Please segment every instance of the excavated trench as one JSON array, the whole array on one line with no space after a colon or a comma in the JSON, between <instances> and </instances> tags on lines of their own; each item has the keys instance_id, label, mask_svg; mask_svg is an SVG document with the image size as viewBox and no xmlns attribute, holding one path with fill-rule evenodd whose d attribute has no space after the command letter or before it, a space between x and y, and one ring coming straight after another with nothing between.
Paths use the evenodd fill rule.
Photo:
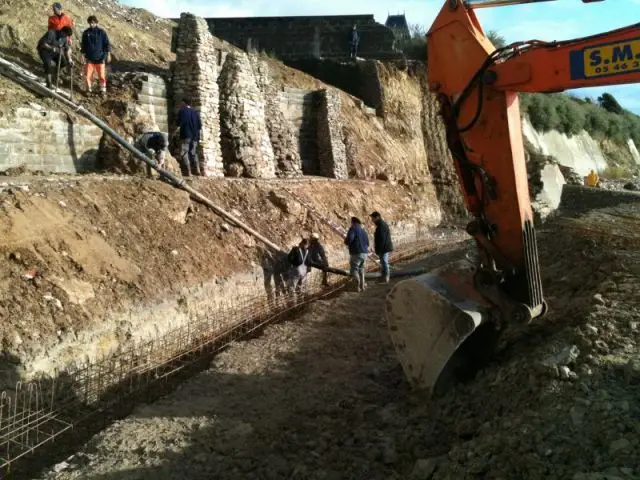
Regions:
<instances>
[{"instance_id":1,"label":"excavated trench","mask_svg":"<svg viewBox=\"0 0 640 480\"><path fill-rule=\"evenodd\" d=\"M308 286L309 292L304 298L289 295L285 300L265 309L264 305L242 305L230 311L217 312L214 316L235 317L231 328L203 331L200 325L190 327L194 334L190 342L183 340L183 349L175 350L175 336L185 335L184 331L170 333L170 338L162 338L106 359L70 376L58 377L55 384L40 383L42 393L53 394L56 400L50 403L44 402L45 407L51 406L53 414L32 410L22 417L29 417L29 421L16 421L13 426L17 432L33 434L30 427L36 422L46 432L56 433L50 437L42 436L47 445L38 445L35 451L11 462L10 467L15 472L15 478L31 478L42 466L51 465L54 460L64 459L93 435L107 427L117 418L121 418L141 403L150 403L175 390L184 382L207 368L216 355L232 346L262 336L264 327L285 321L294 322L317 302L332 301L343 296L348 282L340 280L323 289L316 282ZM400 243L397 253L391 257L399 269L417 264L408 260L456 239L458 235L449 233L440 237L439 241L424 242L405 246ZM11 452L16 456L26 452L14 445ZM117 384L117 370L124 373ZM24 402L25 395L15 397Z\"/></svg>"},{"instance_id":2,"label":"excavated trench","mask_svg":"<svg viewBox=\"0 0 640 480\"><path fill-rule=\"evenodd\" d=\"M511 330L501 343L493 362L468 382L459 384L442 398L432 401L409 389L394 354L381 314L388 285L375 285L362 295L346 292L332 298L319 300L295 317L268 327L262 335L234 344L213 359L202 372L159 401L136 408L132 415L97 434L74 454L37 478L47 479L246 478L465 479L478 478L627 479L638 478L640 420L638 343L640 339L637 292L640 269L637 229L640 218L630 196L621 202L601 194L602 201L584 215L571 210L545 224L539 233L544 286L551 311L545 319L525 329ZM451 247L417 262L430 268L464 256L464 249Z\"/></svg>"}]
</instances>

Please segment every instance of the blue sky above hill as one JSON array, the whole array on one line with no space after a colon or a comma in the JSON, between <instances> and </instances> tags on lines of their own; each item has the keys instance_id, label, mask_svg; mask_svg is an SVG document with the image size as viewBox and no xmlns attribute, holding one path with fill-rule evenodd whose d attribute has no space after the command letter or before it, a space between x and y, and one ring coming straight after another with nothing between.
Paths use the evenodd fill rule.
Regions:
<instances>
[{"instance_id":1,"label":"blue sky above hill","mask_svg":"<svg viewBox=\"0 0 640 480\"><path fill-rule=\"evenodd\" d=\"M598 3L584 4L579 0L559 0L555 1L478 10L478 15L485 30L496 30L509 41L534 39L547 40L562 40L595 34L628 25L638 21L640 10L640 0L608 0ZM276 16L287 15L360 14L373 13L379 22L384 23L388 14L404 13L410 23L429 26L444 3L444 0L379 0L375 2L368 0L305 0L222 0L218 1L204 0L122 0L126 4L146 9L157 15L175 17L186 11L202 16L218 17L229 16ZM582 89L572 92L578 95L596 97L604 91L612 93L624 107L640 115L640 84L598 88Z\"/></svg>"}]
</instances>

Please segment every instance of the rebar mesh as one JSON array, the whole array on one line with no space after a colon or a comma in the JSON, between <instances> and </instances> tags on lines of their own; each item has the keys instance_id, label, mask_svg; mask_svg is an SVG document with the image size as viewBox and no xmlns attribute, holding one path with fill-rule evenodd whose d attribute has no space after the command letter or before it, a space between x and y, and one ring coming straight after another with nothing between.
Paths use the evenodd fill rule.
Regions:
<instances>
[{"instance_id":1,"label":"rebar mesh","mask_svg":"<svg viewBox=\"0 0 640 480\"><path fill-rule=\"evenodd\" d=\"M282 316L314 300L331 294L342 288L348 280L334 276L327 287L321 284L321 275L311 273L302 293L291 292L277 296L268 296L263 292L231 299L215 310L193 318L187 323L149 341L127 347L109 356L87 364L73 367L57 374L55 378L45 379L26 384L18 383L14 391L0 394L0 473L9 473L18 459L41 451L47 443L83 422L148 390L155 384L176 375L208 354L213 354L233 342L240 339ZM392 262L410 258L447 241L447 236L438 230L417 228L413 230L401 232L393 239L397 250L392 256ZM349 262L346 255L332 265L344 269ZM378 268L369 261L369 270Z\"/></svg>"}]
</instances>

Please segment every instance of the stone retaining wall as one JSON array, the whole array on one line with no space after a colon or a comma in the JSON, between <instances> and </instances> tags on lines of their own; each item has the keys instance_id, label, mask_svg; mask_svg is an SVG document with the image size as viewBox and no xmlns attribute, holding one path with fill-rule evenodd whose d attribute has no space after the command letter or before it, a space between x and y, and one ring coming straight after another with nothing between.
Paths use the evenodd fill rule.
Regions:
<instances>
[{"instance_id":1,"label":"stone retaining wall","mask_svg":"<svg viewBox=\"0 0 640 480\"><path fill-rule=\"evenodd\" d=\"M302 167L299 149L299 143L294 132L294 127L287 120L281 106L280 93L271 80L268 64L251 55L249 59L252 65L257 85L263 95L267 128L276 162L276 174L280 177L294 177L302 175Z\"/></svg>"},{"instance_id":2,"label":"stone retaining wall","mask_svg":"<svg viewBox=\"0 0 640 480\"><path fill-rule=\"evenodd\" d=\"M321 175L333 178L348 178L345 149L340 118L340 98L336 91L322 93L288 88L279 91L271 80L268 63L256 55L238 51L223 51L216 47L204 20L189 14L183 14L174 44L177 55L173 67L174 113L183 95L193 98L193 106L200 111L203 122L203 137L208 140L202 148L205 170L209 176L246 177L253 178L294 177L303 175Z\"/></svg>"},{"instance_id":3,"label":"stone retaining wall","mask_svg":"<svg viewBox=\"0 0 640 480\"><path fill-rule=\"evenodd\" d=\"M14 117L3 117L0 121L0 171L14 168L23 167L30 171L37 171L61 173L80 173L94 170L102 132L99 128L78 118L73 124L65 113L54 111L32 104L31 106L17 108Z\"/></svg>"},{"instance_id":4,"label":"stone retaining wall","mask_svg":"<svg viewBox=\"0 0 640 480\"><path fill-rule=\"evenodd\" d=\"M377 62L373 60L350 62L328 59L303 58L284 61L288 66L304 72L316 78L325 83L340 89L360 99L369 107L377 111L381 108L383 93L377 67Z\"/></svg>"},{"instance_id":5,"label":"stone retaining wall","mask_svg":"<svg viewBox=\"0 0 640 480\"><path fill-rule=\"evenodd\" d=\"M317 137L318 133L317 124L318 120L317 107L317 92L286 87L279 95L279 108L283 113L284 118L290 127L299 152L302 171L306 175L320 175L318 161L318 146Z\"/></svg>"},{"instance_id":6,"label":"stone retaining wall","mask_svg":"<svg viewBox=\"0 0 640 480\"><path fill-rule=\"evenodd\" d=\"M184 96L191 97L193 107L200 112L203 126L200 147L200 156L201 166L205 176L214 177L222 177L224 173L220 140L219 97L217 79L222 60L221 52L215 49L212 36L204 19L196 17L190 14L182 14L180 20L179 34L175 40L176 52L176 60L173 66L173 94L174 102L173 107L175 112Z\"/></svg>"},{"instance_id":7,"label":"stone retaining wall","mask_svg":"<svg viewBox=\"0 0 640 480\"><path fill-rule=\"evenodd\" d=\"M348 174L346 150L343 135L340 109L341 105L340 97L337 91L330 89L326 89L319 92L318 122L318 145L320 174L326 177L338 179L348 179Z\"/></svg>"},{"instance_id":8,"label":"stone retaining wall","mask_svg":"<svg viewBox=\"0 0 640 480\"><path fill-rule=\"evenodd\" d=\"M136 100L139 105L143 107L144 111L149 114L151 118L156 124L162 132L169 133L169 89L166 81L162 76L147 74L142 74L136 84Z\"/></svg>"},{"instance_id":9,"label":"stone retaining wall","mask_svg":"<svg viewBox=\"0 0 640 480\"><path fill-rule=\"evenodd\" d=\"M210 18L206 20L212 34L242 49L249 51L265 51L279 58L305 58L314 57L349 58L350 31L355 23L358 27L360 35L359 56L365 58L396 58L400 55L394 50L395 37L391 29L376 22L373 15L348 15L346 16L318 16L230 18Z\"/></svg>"},{"instance_id":10,"label":"stone retaining wall","mask_svg":"<svg viewBox=\"0 0 640 480\"><path fill-rule=\"evenodd\" d=\"M218 80L220 92L220 112L221 146L226 174L230 176L246 176L250 178L271 178L275 176L275 157L265 120L265 106L264 97L257 84L250 61L245 53L230 53L227 58Z\"/></svg>"}]
</instances>

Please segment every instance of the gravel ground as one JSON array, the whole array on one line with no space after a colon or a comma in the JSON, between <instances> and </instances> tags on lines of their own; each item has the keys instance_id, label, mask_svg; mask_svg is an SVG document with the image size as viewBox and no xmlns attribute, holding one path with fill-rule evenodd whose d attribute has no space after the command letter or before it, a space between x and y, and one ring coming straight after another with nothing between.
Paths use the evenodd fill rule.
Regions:
<instances>
[{"instance_id":1,"label":"gravel ground","mask_svg":"<svg viewBox=\"0 0 640 480\"><path fill-rule=\"evenodd\" d=\"M640 261L636 246L623 242L614 243L595 231L608 234L611 226L638 221L638 213L600 214L579 224L590 233L560 221L553 231L541 235L541 253L546 291L551 313L524 333L516 330L507 335L495 360L470 383L460 385L440 400L430 401L409 390L396 359L381 314L388 286L372 285L365 294L345 293L334 299L317 302L300 318L267 328L261 337L234 345L216 358L210 369L182 385L180 389L156 403L138 408L135 413L92 438L82 450L40 478L45 479L322 479L539 479L612 480L640 478L640 336L638 303ZM461 249L430 256L424 263L430 266L463 255Z\"/></svg>"}]
</instances>

